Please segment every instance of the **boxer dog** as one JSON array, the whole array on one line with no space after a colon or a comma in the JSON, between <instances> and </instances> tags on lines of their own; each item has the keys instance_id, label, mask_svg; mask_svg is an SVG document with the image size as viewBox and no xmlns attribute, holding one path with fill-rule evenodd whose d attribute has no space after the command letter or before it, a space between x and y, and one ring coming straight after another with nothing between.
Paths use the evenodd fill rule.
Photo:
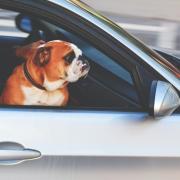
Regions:
<instances>
[{"instance_id":1,"label":"boxer dog","mask_svg":"<svg viewBox=\"0 0 180 180\"><path fill-rule=\"evenodd\" d=\"M82 56L82 51L75 45L71 43L58 40L54 40L47 42L39 41L16 49L16 55L25 59L24 63L16 67L15 69L8 79L3 90L0 100L0 104L15 105L34 105L57 106L64 106L67 104L69 96L67 84L71 82L75 82L82 77L86 76L88 72L90 67L88 63Z\"/></svg>"}]
</instances>

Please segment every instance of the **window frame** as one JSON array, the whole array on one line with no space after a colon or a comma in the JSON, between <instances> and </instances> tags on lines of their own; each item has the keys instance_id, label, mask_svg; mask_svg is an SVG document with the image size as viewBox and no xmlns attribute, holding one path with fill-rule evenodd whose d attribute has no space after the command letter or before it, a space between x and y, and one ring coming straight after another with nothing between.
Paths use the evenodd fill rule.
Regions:
<instances>
[{"instance_id":1,"label":"window frame","mask_svg":"<svg viewBox=\"0 0 180 180\"><path fill-rule=\"evenodd\" d=\"M0 8L4 8L10 10L21 12L23 13L23 12L31 16L33 15L51 22L53 24L55 24L59 26L61 25L69 30L81 35L85 39L87 39L91 43L98 47L99 50L103 52L107 52L107 55L118 62L119 59L123 59L124 56L128 61L128 62L124 60L125 61L121 61L122 64L131 72L132 72L133 77L132 77L135 83L135 86L142 106L147 106L148 102L144 102L142 92L142 83L139 76L138 69L139 64L137 59L139 59L128 49L118 42L118 45L111 36L104 32L100 29L86 20L85 19L81 19L81 17L76 14L73 13L68 10L61 7L57 7L51 3L49 3L49 9L47 11L45 3L38 1L39 5L38 8L36 4L36 3L27 1L22 3L23 2L17 1L12 3L8 3L9 0L5 1L3 0L0 4ZM99 42L101 42L101 46L99 46ZM17 5L21 5L22 6L17 6ZM48 3L49 2L46 2L47 5Z\"/></svg>"}]
</instances>

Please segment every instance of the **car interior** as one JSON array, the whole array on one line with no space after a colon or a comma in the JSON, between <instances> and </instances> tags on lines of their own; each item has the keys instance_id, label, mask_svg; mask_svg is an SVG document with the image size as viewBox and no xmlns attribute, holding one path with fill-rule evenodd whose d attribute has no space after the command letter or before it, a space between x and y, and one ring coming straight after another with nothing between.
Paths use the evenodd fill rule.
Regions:
<instances>
[{"instance_id":1,"label":"car interior","mask_svg":"<svg viewBox=\"0 0 180 180\"><path fill-rule=\"evenodd\" d=\"M0 92L2 92L3 86L11 73L16 66L23 63L23 60L16 57L14 52L16 47L26 45L41 39L42 40L47 41L57 39L66 41L71 42L77 45L83 52L83 56L89 61L91 68L89 73L87 77L69 85L70 97L68 107L103 108L134 109L140 109L140 106L137 92L136 92L131 73L122 66L118 64L113 60L86 41L72 33L71 32L42 20L29 17L23 14L17 14L14 21L18 30L27 33L27 37L5 36L0 36L0 54L2 58L0 65Z\"/></svg>"}]
</instances>

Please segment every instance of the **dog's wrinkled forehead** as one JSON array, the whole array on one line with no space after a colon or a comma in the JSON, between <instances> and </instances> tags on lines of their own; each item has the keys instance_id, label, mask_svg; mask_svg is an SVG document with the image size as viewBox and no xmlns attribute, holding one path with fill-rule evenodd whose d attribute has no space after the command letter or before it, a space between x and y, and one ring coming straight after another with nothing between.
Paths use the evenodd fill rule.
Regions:
<instances>
[{"instance_id":1,"label":"dog's wrinkled forehead","mask_svg":"<svg viewBox=\"0 0 180 180\"><path fill-rule=\"evenodd\" d=\"M60 45L62 46L63 45L68 47L74 51L75 55L76 59L77 58L82 55L82 52L75 44L64 41L58 40L53 40L48 42L44 44L41 44L39 47L39 48L49 46L53 47L54 46L59 46L57 45L61 46Z\"/></svg>"},{"instance_id":2,"label":"dog's wrinkled forehead","mask_svg":"<svg viewBox=\"0 0 180 180\"><path fill-rule=\"evenodd\" d=\"M77 59L79 56L82 56L82 51L75 45L71 43L70 42L70 46L74 52Z\"/></svg>"}]
</instances>

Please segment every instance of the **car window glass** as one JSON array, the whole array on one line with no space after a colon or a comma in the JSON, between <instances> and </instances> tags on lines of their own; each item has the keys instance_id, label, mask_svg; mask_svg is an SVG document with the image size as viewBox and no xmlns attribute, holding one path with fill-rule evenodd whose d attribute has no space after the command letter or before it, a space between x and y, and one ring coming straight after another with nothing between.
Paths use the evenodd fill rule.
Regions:
<instances>
[{"instance_id":1,"label":"car window glass","mask_svg":"<svg viewBox=\"0 0 180 180\"><path fill-rule=\"evenodd\" d=\"M94 53L94 48L90 47L86 49L85 54L90 55L91 55L91 60L98 64L104 68L108 70L112 73L118 77L124 79L122 80L126 81L132 85L133 85L133 83L131 75L127 70L120 65L118 64L114 61L112 61L112 59L104 54L100 51L97 52L99 53Z\"/></svg>"},{"instance_id":2,"label":"car window glass","mask_svg":"<svg viewBox=\"0 0 180 180\"><path fill-rule=\"evenodd\" d=\"M70 32L58 27L59 28L55 27L57 35L60 39L72 42L79 46L83 51L83 54L88 58L91 63L96 63L95 67L93 66L92 72L97 66L101 66L98 68L98 72L96 78L96 80L98 80L123 96L124 96L137 103L139 103L139 99L138 96L132 76L131 72L126 69L126 68L104 53L91 44L89 42ZM104 69L107 73L103 73ZM99 75L102 74L102 76Z\"/></svg>"}]
</instances>

